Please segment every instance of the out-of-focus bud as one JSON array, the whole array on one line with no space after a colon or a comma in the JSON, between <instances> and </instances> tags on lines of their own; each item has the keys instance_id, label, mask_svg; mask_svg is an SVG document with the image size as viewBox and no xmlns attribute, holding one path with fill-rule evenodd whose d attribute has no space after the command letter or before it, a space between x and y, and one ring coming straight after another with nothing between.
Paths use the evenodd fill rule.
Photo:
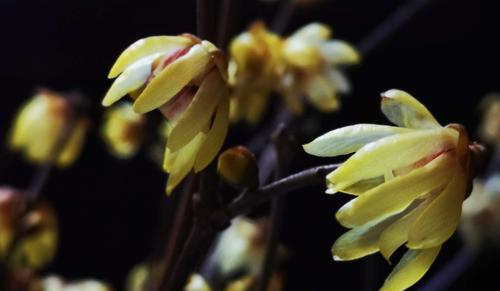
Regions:
<instances>
[{"instance_id":1,"label":"out-of-focus bud","mask_svg":"<svg viewBox=\"0 0 500 291\"><path fill-rule=\"evenodd\" d=\"M269 95L279 80L280 71L283 70L281 54L282 41L281 37L267 30L265 24L259 21L252 24L248 30L242 33L233 39L230 46L229 80L233 90L231 98L230 116L232 121L238 121L243 118L249 123L254 124L259 121L268 103L268 99Z\"/></svg>"},{"instance_id":2,"label":"out-of-focus bud","mask_svg":"<svg viewBox=\"0 0 500 291\"><path fill-rule=\"evenodd\" d=\"M254 189L259 186L258 167L254 156L245 146L236 146L226 150L221 154L219 156L217 166L218 174L227 182L237 187Z\"/></svg>"},{"instance_id":3,"label":"out-of-focus bud","mask_svg":"<svg viewBox=\"0 0 500 291\"><path fill-rule=\"evenodd\" d=\"M141 291L146 290L147 284L152 280L156 280L158 276L160 268L158 263L152 262L147 263L141 263L132 268L128 274L126 282L126 291Z\"/></svg>"},{"instance_id":4,"label":"out-of-focus bud","mask_svg":"<svg viewBox=\"0 0 500 291\"><path fill-rule=\"evenodd\" d=\"M119 158L128 158L134 155L140 147L143 139L143 134L145 123L145 117L134 112L130 103L126 102L122 102L116 106L112 107L105 113L103 126L101 131L103 138L112 154Z\"/></svg>"},{"instance_id":5,"label":"out-of-focus bud","mask_svg":"<svg viewBox=\"0 0 500 291\"><path fill-rule=\"evenodd\" d=\"M297 115L303 112L301 97L306 96L309 102L319 110L326 112L337 110L340 104L336 93L347 93L350 89L349 82L339 70L340 66L355 64L360 61L360 56L356 49L346 42L339 40L331 40L331 31L328 26L317 23L311 23L301 28L285 40L282 51L287 67L282 77L279 90L283 95L288 108Z\"/></svg>"},{"instance_id":6,"label":"out-of-focus bud","mask_svg":"<svg viewBox=\"0 0 500 291\"><path fill-rule=\"evenodd\" d=\"M220 236L217 242L213 253L210 258L211 263L217 271L223 278L227 278L236 273L242 271L248 274L259 274L262 266L265 252L265 248L269 232L269 221L266 219L260 219L255 221L242 217L238 217L232 221L231 226L224 231ZM277 259L283 259L285 252L285 248L279 245Z\"/></svg>"},{"instance_id":7,"label":"out-of-focus bud","mask_svg":"<svg viewBox=\"0 0 500 291\"><path fill-rule=\"evenodd\" d=\"M43 291L111 291L112 289L108 284L92 279L88 279L71 282L65 282L65 280L60 277L55 275L45 277L42 281Z\"/></svg>"},{"instance_id":8,"label":"out-of-focus bud","mask_svg":"<svg viewBox=\"0 0 500 291\"><path fill-rule=\"evenodd\" d=\"M485 141L494 145L500 145L500 94L496 93L488 94L481 103L480 107L483 113L481 126L479 131L481 136Z\"/></svg>"},{"instance_id":9,"label":"out-of-focus bud","mask_svg":"<svg viewBox=\"0 0 500 291\"><path fill-rule=\"evenodd\" d=\"M476 249L487 246L500 247L500 173L489 178L485 181L475 180L473 190L469 198L464 201L463 206L463 210L460 227L461 234L468 246Z\"/></svg>"},{"instance_id":10,"label":"out-of-focus bud","mask_svg":"<svg viewBox=\"0 0 500 291\"><path fill-rule=\"evenodd\" d=\"M198 274L192 274L190 277L188 282L184 289L184 291L211 291L210 287L202 276Z\"/></svg>"},{"instance_id":11,"label":"out-of-focus bud","mask_svg":"<svg viewBox=\"0 0 500 291\"><path fill-rule=\"evenodd\" d=\"M247 275L230 282L224 290L227 291L252 291L256 288L258 281L256 276ZM271 276L267 290L270 291L279 291L283 290L283 277L280 273L275 273Z\"/></svg>"},{"instance_id":12,"label":"out-of-focus bud","mask_svg":"<svg viewBox=\"0 0 500 291\"><path fill-rule=\"evenodd\" d=\"M21 193L11 188L1 187L0 190L0 260L5 256L5 253L9 247L14 237L15 227L17 219L20 217L25 206L25 202Z\"/></svg>"},{"instance_id":13,"label":"out-of-focus bud","mask_svg":"<svg viewBox=\"0 0 500 291\"><path fill-rule=\"evenodd\" d=\"M229 114L229 87L227 81L227 61L221 51L211 43L188 34L176 36L155 36L142 39L129 46L119 57L113 66L108 76L116 79L101 103L105 106L109 106L128 94L134 99L133 109L138 113L145 113L158 108L168 120L172 127L167 143L163 168L169 175L166 191L169 195L192 169L198 173L211 163L221 149L227 133Z\"/></svg>"},{"instance_id":14,"label":"out-of-focus bud","mask_svg":"<svg viewBox=\"0 0 500 291\"><path fill-rule=\"evenodd\" d=\"M21 228L23 235L19 242L14 246L13 253L10 263L14 268L18 268L39 269L51 262L55 255L58 243L58 229L56 217L51 207L47 204L41 203L23 217Z\"/></svg>"},{"instance_id":15,"label":"out-of-focus bud","mask_svg":"<svg viewBox=\"0 0 500 291\"><path fill-rule=\"evenodd\" d=\"M21 151L26 158L32 162L37 163L43 163L51 159L62 136L67 125L71 118L72 105L69 100L53 92L43 90L28 101L17 114L14 124L11 130L9 145L14 150ZM56 159L57 165L63 167L72 164L76 159L81 151L89 123L87 119L82 117L75 121L74 128L71 129L71 133L65 142Z\"/></svg>"}]
</instances>

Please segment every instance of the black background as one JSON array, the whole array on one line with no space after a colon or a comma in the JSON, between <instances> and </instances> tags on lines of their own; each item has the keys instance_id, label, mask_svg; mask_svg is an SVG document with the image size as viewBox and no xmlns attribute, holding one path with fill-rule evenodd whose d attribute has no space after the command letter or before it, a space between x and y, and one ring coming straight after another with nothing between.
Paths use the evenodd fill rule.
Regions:
<instances>
[{"instance_id":1,"label":"black background","mask_svg":"<svg viewBox=\"0 0 500 291\"><path fill-rule=\"evenodd\" d=\"M43 193L55 206L61 229L60 247L56 259L46 272L55 272L69 278L94 277L110 281L119 291L127 270L147 256L152 246L155 230L159 225L159 211L161 203L168 203L163 193L165 176L143 151L131 161L118 161L109 155L97 134L101 111L100 100L111 83L106 77L109 69L120 52L132 42L146 36L162 34L171 35L195 31L195 1L128 0L91 2L85 1L25 1L3 0L0 4L0 79L1 88L0 141L3 145L15 110L40 86L62 91L78 89L90 97L93 126L80 159L67 171L55 171ZM465 0L434 0L364 59L361 65L348 71L354 91L344 98L341 112L320 116L310 111L310 131L298 139L303 143L332 128L355 123L388 123L378 109L379 93L391 88L398 88L410 92L426 105L441 123L461 122L472 132L477 128L479 114L476 107L484 93L499 90L499 51L496 41L500 35L497 9L485 1ZM380 286L390 269L379 254L374 255L372 259L338 263L331 260L330 247L334 240L344 231L334 219L334 212L348 197L323 195L323 187L317 186L289 195L282 240L294 253L287 267L287 290L370 290ZM333 26L335 37L357 44L404 1L388 0L325 0L323 4L298 10L287 28L287 33L311 21L320 21ZM449 290L477 290L478 286L487 286L484 290L498 290L500 283L495 274L498 267L497 255L488 254L475 262ZM27 186L34 169L2 148L0 164L0 183L21 188ZM233 14L232 34L241 31L255 19L271 20L278 6L247 0L234 1L240 5ZM461 244L459 237L455 235L446 245L439 258L420 286L456 253ZM312 158L300 152L293 163L293 171L331 161ZM253 131L242 126L231 132L226 146L247 140ZM376 267L365 272L367 262Z\"/></svg>"}]
</instances>

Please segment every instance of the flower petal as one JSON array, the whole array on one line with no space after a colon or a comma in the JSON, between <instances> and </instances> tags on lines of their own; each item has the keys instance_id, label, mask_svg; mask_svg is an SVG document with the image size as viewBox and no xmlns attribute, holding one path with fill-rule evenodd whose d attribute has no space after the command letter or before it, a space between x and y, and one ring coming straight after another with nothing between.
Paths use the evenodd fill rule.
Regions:
<instances>
[{"instance_id":1,"label":"flower petal","mask_svg":"<svg viewBox=\"0 0 500 291\"><path fill-rule=\"evenodd\" d=\"M412 130L391 126L380 125L372 124L358 124L356 125L348 126L333 130L317 138L311 142L303 146L306 152L313 155L323 157L331 157L341 155L349 154L358 150L367 144L378 140L385 137L400 133L410 132Z\"/></svg>"},{"instance_id":2,"label":"flower petal","mask_svg":"<svg viewBox=\"0 0 500 291\"><path fill-rule=\"evenodd\" d=\"M185 86L193 80L208 70L213 64L209 55L202 45L195 45L187 53L168 65L155 77L154 77L134 103L134 110L139 113L146 113L166 103Z\"/></svg>"},{"instance_id":3,"label":"flower petal","mask_svg":"<svg viewBox=\"0 0 500 291\"><path fill-rule=\"evenodd\" d=\"M398 291L406 289L414 284L419 280L420 280L430 267L436 258L440 250L440 246L434 248L419 250L408 250L386 280L380 291Z\"/></svg>"},{"instance_id":4,"label":"flower petal","mask_svg":"<svg viewBox=\"0 0 500 291\"><path fill-rule=\"evenodd\" d=\"M433 247L442 244L453 234L457 227L460 219L462 207L462 203L464 199L467 186L467 176L457 163L454 167L456 168L454 176L450 182L446 187L419 216L409 230L408 247L414 249L419 249Z\"/></svg>"},{"instance_id":5,"label":"flower petal","mask_svg":"<svg viewBox=\"0 0 500 291\"><path fill-rule=\"evenodd\" d=\"M371 222L353 229L345 233L337 239L332 247L332 254L335 261L352 260L357 259L376 252L379 250L378 244L379 238L381 233L399 217L397 215L378 222Z\"/></svg>"},{"instance_id":6,"label":"flower petal","mask_svg":"<svg viewBox=\"0 0 500 291\"><path fill-rule=\"evenodd\" d=\"M169 136L167 143L167 147L173 151L176 151L186 144L203 129L210 120L214 114L216 107L219 102L221 93L220 92L225 90L225 84L218 71L214 69L206 76L191 102L176 124L173 128Z\"/></svg>"},{"instance_id":7,"label":"flower petal","mask_svg":"<svg viewBox=\"0 0 500 291\"><path fill-rule=\"evenodd\" d=\"M139 88L145 84L151 72L151 67L154 60L156 56L154 55L139 60L128 67L123 72L113 83L106 95L102 101L102 106L109 106L117 101L130 92Z\"/></svg>"},{"instance_id":8,"label":"flower petal","mask_svg":"<svg viewBox=\"0 0 500 291\"><path fill-rule=\"evenodd\" d=\"M172 52L179 49L185 48L192 44L192 40L186 37L178 36L154 36L141 39L137 41L124 50L115 63L110 71L108 78L114 78L120 74L126 68L140 59L155 54Z\"/></svg>"},{"instance_id":9,"label":"flower petal","mask_svg":"<svg viewBox=\"0 0 500 291\"><path fill-rule=\"evenodd\" d=\"M449 181L451 174L448 167L453 164L453 157L448 154L443 154L426 165L411 172L405 175L396 177L366 192L349 202L339 209L336 215L337 220L343 225L347 227L351 227L360 226L369 222L379 220L400 212L409 206L413 200L421 195L426 194L439 187L445 185Z\"/></svg>"},{"instance_id":10,"label":"flower petal","mask_svg":"<svg viewBox=\"0 0 500 291\"><path fill-rule=\"evenodd\" d=\"M226 96L221 96L223 99L221 103L218 107L212 127L206 135L206 138L204 142L202 147L198 153L194 164L194 168L195 172L199 172L209 165L210 163L216 156L222 147L224 143L228 128L229 107L228 92L226 91Z\"/></svg>"},{"instance_id":11,"label":"flower petal","mask_svg":"<svg viewBox=\"0 0 500 291\"><path fill-rule=\"evenodd\" d=\"M86 132L88 127L88 120L83 118L78 121L73 130L62 151L59 155L57 160L57 164L62 167L68 166L74 162L82 150L85 139Z\"/></svg>"},{"instance_id":12,"label":"flower petal","mask_svg":"<svg viewBox=\"0 0 500 291\"><path fill-rule=\"evenodd\" d=\"M320 49L322 53L325 58L330 64L337 65L358 63L360 60L360 56L356 49L351 45L346 42L338 40L331 40L321 45Z\"/></svg>"},{"instance_id":13,"label":"flower petal","mask_svg":"<svg viewBox=\"0 0 500 291\"><path fill-rule=\"evenodd\" d=\"M189 173L193 167L195 160L196 156L202 145L205 138L204 134L200 132L198 135L185 146L176 152L171 152L167 147L166 149L164 163L163 167L169 174L166 190L167 195L170 195L175 188Z\"/></svg>"},{"instance_id":14,"label":"flower petal","mask_svg":"<svg viewBox=\"0 0 500 291\"><path fill-rule=\"evenodd\" d=\"M336 96L336 89L335 84L330 82L325 76L321 75L317 75L313 77L308 79L305 84L305 91L309 101L315 106L318 110L326 112L331 111L338 109L340 105L339 101Z\"/></svg>"},{"instance_id":15,"label":"flower petal","mask_svg":"<svg viewBox=\"0 0 500 291\"><path fill-rule=\"evenodd\" d=\"M402 127L424 129L440 128L441 126L432 115L425 106L412 96L406 92L396 89L392 89L381 94L382 98L381 109L386 117L395 124Z\"/></svg>"},{"instance_id":16,"label":"flower petal","mask_svg":"<svg viewBox=\"0 0 500 291\"><path fill-rule=\"evenodd\" d=\"M378 244L381 253L388 262L392 254L401 246L408 240L408 233L411 226L415 220L421 213L429 203L429 200L425 200L419 204L405 215L396 221L384 230L379 239Z\"/></svg>"},{"instance_id":17,"label":"flower petal","mask_svg":"<svg viewBox=\"0 0 500 291\"><path fill-rule=\"evenodd\" d=\"M439 130L423 130L390 136L381 139L366 145L349 158L343 165L328 175L327 178L331 184L330 185L331 192L341 191L349 186L354 184L359 181L367 179L391 174L393 170L409 165L425 157L437 152L446 150L454 147L457 138L456 131L449 129L441 129Z\"/></svg>"},{"instance_id":18,"label":"flower petal","mask_svg":"<svg viewBox=\"0 0 500 291\"><path fill-rule=\"evenodd\" d=\"M315 41L325 40L329 38L330 38L332 33L330 28L326 25L319 23L311 23L309 24L304 26L295 32L293 34L290 38L298 38L306 40Z\"/></svg>"}]
</instances>

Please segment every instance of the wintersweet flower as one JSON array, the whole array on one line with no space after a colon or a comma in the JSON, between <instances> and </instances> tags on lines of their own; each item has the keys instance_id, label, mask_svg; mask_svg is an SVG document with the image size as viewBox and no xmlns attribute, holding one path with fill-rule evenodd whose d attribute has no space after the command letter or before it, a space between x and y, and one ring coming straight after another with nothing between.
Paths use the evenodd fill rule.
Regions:
<instances>
[{"instance_id":1,"label":"wintersweet flower","mask_svg":"<svg viewBox=\"0 0 500 291\"><path fill-rule=\"evenodd\" d=\"M386 280L382 290L403 290L417 282L430 267L437 256L442 245L454 232L460 220L462 204L466 194L469 176L469 142L466 131L462 126L454 124L442 127L425 107L409 94L399 90L390 90L382 94L381 108L386 117L398 127L372 124L361 124L340 128L327 133L304 146L306 152L317 156L330 157L354 153L345 163L327 176L328 193L345 192L355 197L337 211L336 218L342 225L351 229L337 240L331 249L335 260L353 260L379 251L388 260L399 247L405 244L408 250Z\"/></svg>"},{"instance_id":2,"label":"wintersweet flower","mask_svg":"<svg viewBox=\"0 0 500 291\"><path fill-rule=\"evenodd\" d=\"M192 274L189 279L186 286L185 285L184 291L210 291L212 290L208 284L202 276L198 274Z\"/></svg>"},{"instance_id":3,"label":"wintersweet flower","mask_svg":"<svg viewBox=\"0 0 500 291\"><path fill-rule=\"evenodd\" d=\"M339 66L355 64L360 61L360 55L349 43L339 40L331 40L331 29L325 25L317 23L312 23L301 28L285 40L282 49L282 53L287 69L282 75L279 90L284 97L288 108L296 114L302 113L303 109L301 98L305 95L310 103L319 110L326 112L335 110L339 108L339 101L336 94L349 92L349 83L342 73L338 70Z\"/></svg>"},{"instance_id":4,"label":"wintersweet flower","mask_svg":"<svg viewBox=\"0 0 500 291\"><path fill-rule=\"evenodd\" d=\"M259 121L267 106L269 94L276 87L282 67L282 60L281 53L282 39L278 35L268 31L264 23L260 22L254 22L247 31L242 33L233 39L230 45L229 79L233 92L231 97L230 116L232 121L238 121L243 119L252 124L254 124Z\"/></svg>"},{"instance_id":5,"label":"wintersweet flower","mask_svg":"<svg viewBox=\"0 0 500 291\"><path fill-rule=\"evenodd\" d=\"M47 90L43 90L28 101L17 114L10 135L9 144L12 149L21 152L29 160L34 163L43 163L51 159L68 122L71 117L71 105L68 99ZM82 149L89 123L86 118L82 117L76 121L71 133L57 157L56 164L61 167L68 166L74 162L77 158Z\"/></svg>"},{"instance_id":6,"label":"wintersweet flower","mask_svg":"<svg viewBox=\"0 0 500 291\"><path fill-rule=\"evenodd\" d=\"M104 122L101 131L103 138L112 154L119 158L127 158L133 156L138 150L142 142L145 120L144 116L134 112L130 103L126 102L122 102L116 106L110 108L104 115Z\"/></svg>"},{"instance_id":7,"label":"wintersweet flower","mask_svg":"<svg viewBox=\"0 0 500 291\"><path fill-rule=\"evenodd\" d=\"M60 277L56 275L51 275L46 277L41 280L42 289L49 291L111 291L112 289L109 285L103 282L93 279L80 280L72 282L65 282L65 280Z\"/></svg>"},{"instance_id":8,"label":"wintersweet flower","mask_svg":"<svg viewBox=\"0 0 500 291\"><path fill-rule=\"evenodd\" d=\"M133 109L138 113L144 113L158 108L173 126L168 138L163 168L170 174L167 186L167 193L171 192L194 167L196 173L205 168L215 157L222 146L227 132L229 108L227 77L227 63L221 51L208 41L202 41L191 35L184 34L179 36L155 36L142 39L129 46L119 57L113 66L108 76L110 78L117 78L103 99L103 105L108 106L128 94L134 99Z\"/></svg>"}]
</instances>

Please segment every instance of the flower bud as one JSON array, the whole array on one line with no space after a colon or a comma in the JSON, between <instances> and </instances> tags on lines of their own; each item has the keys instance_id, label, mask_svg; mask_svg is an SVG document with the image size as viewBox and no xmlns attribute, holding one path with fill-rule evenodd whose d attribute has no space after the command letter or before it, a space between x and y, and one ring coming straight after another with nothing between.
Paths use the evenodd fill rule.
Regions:
<instances>
[{"instance_id":1,"label":"flower bud","mask_svg":"<svg viewBox=\"0 0 500 291\"><path fill-rule=\"evenodd\" d=\"M256 188L258 185L258 168L253 154L245 146L237 146L228 149L219 155L217 166L218 174L227 182L237 187L246 188Z\"/></svg>"}]
</instances>

